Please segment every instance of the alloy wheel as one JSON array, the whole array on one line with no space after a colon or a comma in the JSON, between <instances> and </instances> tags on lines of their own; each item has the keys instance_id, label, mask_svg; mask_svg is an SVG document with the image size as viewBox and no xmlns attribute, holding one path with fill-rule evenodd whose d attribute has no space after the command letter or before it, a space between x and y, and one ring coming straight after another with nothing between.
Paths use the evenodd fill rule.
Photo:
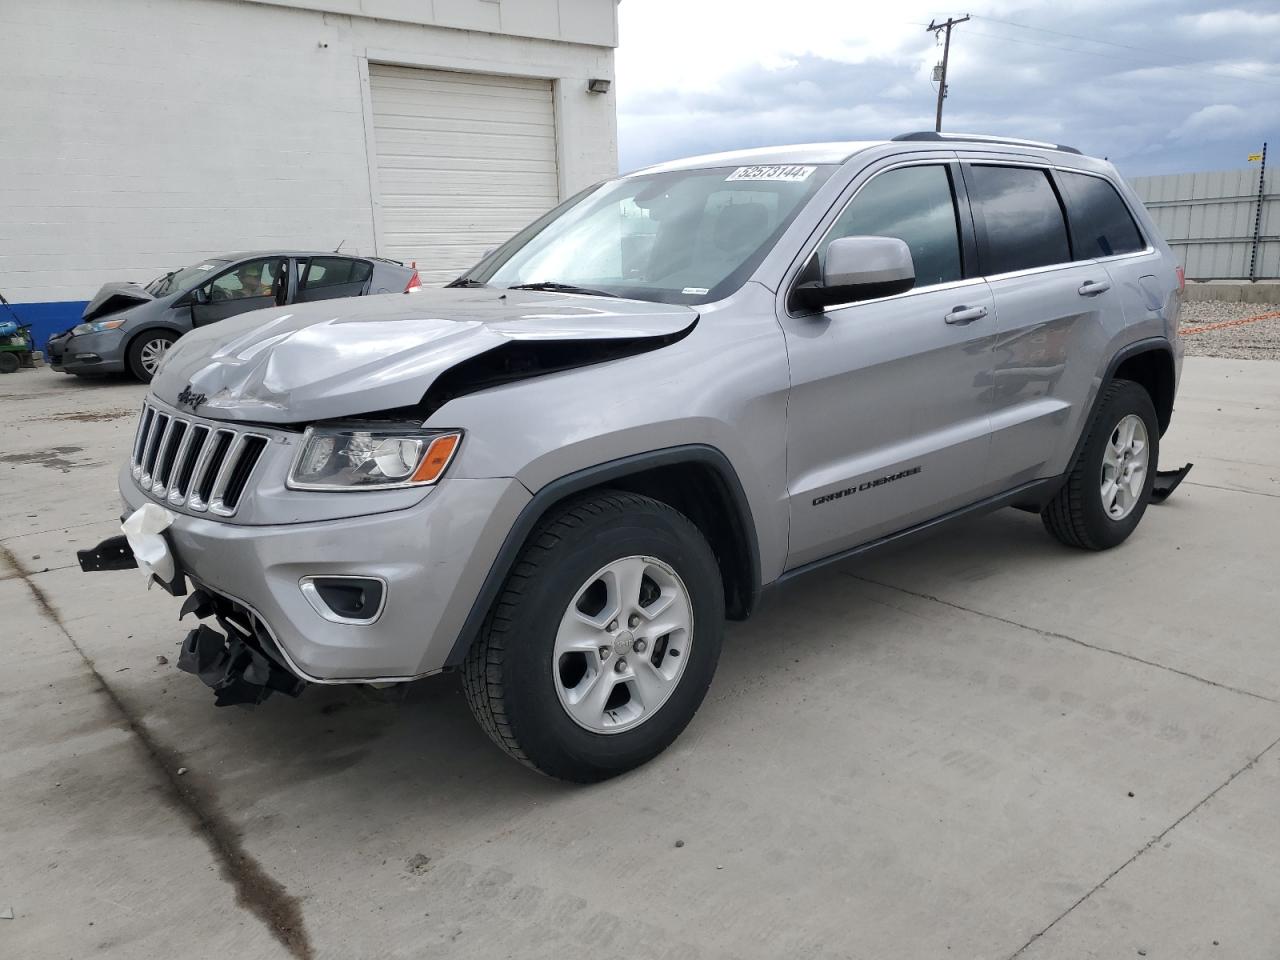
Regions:
<instances>
[{"instance_id":1,"label":"alloy wheel","mask_svg":"<svg viewBox=\"0 0 1280 960\"><path fill-rule=\"evenodd\" d=\"M687 661L693 630L692 607L686 587L677 573L666 563L653 557L631 556L613 561L596 572L578 589L563 616L555 639L553 673L559 700L569 716L582 727L595 733L612 734L632 729L653 716L676 689Z\"/></svg>"},{"instance_id":2,"label":"alloy wheel","mask_svg":"<svg viewBox=\"0 0 1280 960\"><path fill-rule=\"evenodd\" d=\"M1149 464L1149 448L1147 428L1142 418L1130 413L1120 420L1113 430L1104 449L1101 475L1100 492L1104 510L1112 521L1122 520L1130 514L1142 497Z\"/></svg>"}]
</instances>

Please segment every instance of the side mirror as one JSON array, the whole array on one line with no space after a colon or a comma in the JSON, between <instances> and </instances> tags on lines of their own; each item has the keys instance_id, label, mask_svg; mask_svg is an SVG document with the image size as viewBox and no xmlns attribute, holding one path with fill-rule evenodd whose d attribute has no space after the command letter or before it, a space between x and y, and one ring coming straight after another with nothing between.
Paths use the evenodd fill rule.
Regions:
<instances>
[{"instance_id":1,"label":"side mirror","mask_svg":"<svg viewBox=\"0 0 1280 960\"><path fill-rule=\"evenodd\" d=\"M836 304L854 302L902 293L912 288L915 282L914 267L909 246L899 238L874 236L854 236L834 239L828 246L820 280L813 276L817 271L817 258L806 268L793 292L793 301L803 307L817 310Z\"/></svg>"},{"instance_id":2,"label":"side mirror","mask_svg":"<svg viewBox=\"0 0 1280 960\"><path fill-rule=\"evenodd\" d=\"M207 287L199 287L192 291L191 298L192 302L196 304L208 304L211 300L211 290Z\"/></svg>"}]
</instances>

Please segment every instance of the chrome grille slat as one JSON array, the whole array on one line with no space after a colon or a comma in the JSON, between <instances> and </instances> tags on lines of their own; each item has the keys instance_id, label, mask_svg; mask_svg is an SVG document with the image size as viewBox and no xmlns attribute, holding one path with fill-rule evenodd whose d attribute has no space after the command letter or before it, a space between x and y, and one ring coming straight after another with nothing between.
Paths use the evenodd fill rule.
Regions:
<instances>
[{"instance_id":1,"label":"chrome grille slat","mask_svg":"<svg viewBox=\"0 0 1280 960\"><path fill-rule=\"evenodd\" d=\"M235 434L230 429L214 429L207 444L208 450L204 463L200 468L198 478L193 478L191 501L191 508L200 511L206 511L212 498L213 488Z\"/></svg>"},{"instance_id":2,"label":"chrome grille slat","mask_svg":"<svg viewBox=\"0 0 1280 960\"><path fill-rule=\"evenodd\" d=\"M228 515L223 502L223 497L234 466L243 450L244 442L244 435L236 433L233 437L225 455L222 460L209 497L209 511L222 515Z\"/></svg>"},{"instance_id":3,"label":"chrome grille slat","mask_svg":"<svg viewBox=\"0 0 1280 960\"><path fill-rule=\"evenodd\" d=\"M163 484L159 475L163 469L164 453L167 448L176 419L169 416L164 424L163 430L159 435L159 439L154 448L154 452L148 455L148 472L151 477L151 489L153 493L163 496Z\"/></svg>"},{"instance_id":4,"label":"chrome grille slat","mask_svg":"<svg viewBox=\"0 0 1280 960\"><path fill-rule=\"evenodd\" d=\"M132 472L135 478L139 477L141 472L141 462L154 416L154 411L144 403L140 417L138 429L135 438L131 459Z\"/></svg>"},{"instance_id":5,"label":"chrome grille slat","mask_svg":"<svg viewBox=\"0 0 1280 960\"><path fill-rule=\"evenodd\" d=\"M178 457L176 467L177 474L171 487L169 499L172 504L179 505L185 501L192 488L192 481L196 474L197 467L211 431L205 426L193 423L184 440L184 446ZM187 464L191 465L189 471Z\"/></svg>"},{"instance_id":6,"label":"chrome grille slat","mask_svg":"<svg viewBox=\"0 0 1280 960\"><path fill-rule=\"evenodd\" d=\"M152 478L151 473L154 468L155 460L161 439L167 428L169 417L164 414L157 412L153 420L151 432L143 459L140 481L144 490L150 489Z\"/></svg>"},{"instance_id":7,"label":"chrome grille slat","mask_svg":"<svg viewBox=\"0 0 1280 960\"><path fill-rule=\"evenodd\" d=\"M138 487L149 496L169 506L197 513L211 513L221 517L234 516L262 457L271 440L269 436L220 423L166 412L160 405L148 401L143 404L130 458L131 473Z\"/></svg>"}]
</instances>

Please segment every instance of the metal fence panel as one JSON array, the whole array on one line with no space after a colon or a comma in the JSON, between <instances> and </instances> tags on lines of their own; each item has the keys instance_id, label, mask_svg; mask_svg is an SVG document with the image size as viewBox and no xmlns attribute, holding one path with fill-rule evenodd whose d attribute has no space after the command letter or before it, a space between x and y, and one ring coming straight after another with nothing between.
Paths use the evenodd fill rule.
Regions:
<instances>
[{"instance_id":1,"label":"metal fence panel","mask_svg":"<svg viewBox=\"0 0 1280 960\"><path fill-rule=\"evenodd\" d=\"M1258 168L1140 177L1130 181L1164 238L1169 242L1189 279L1247 279L1249 275L1258 195ZM1280 279L1280 168L1280 163L1267 169L1262 212L1261 240L1257 254L1256 275L1258 279Z\"/></svg>"}]
</instances>

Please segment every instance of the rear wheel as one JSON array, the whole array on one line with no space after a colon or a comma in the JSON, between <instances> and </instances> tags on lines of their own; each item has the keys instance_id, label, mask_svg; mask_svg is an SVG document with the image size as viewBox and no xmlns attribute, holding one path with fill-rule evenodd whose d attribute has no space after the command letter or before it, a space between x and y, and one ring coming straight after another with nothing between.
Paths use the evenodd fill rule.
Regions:
<instances>
[{"instance_id":1,"label":"rear wheel","mask_svg":"<svg viewBox=\"0 0 1280 960\"><path fill-rule=\"evenodd\" d=\"M1159 432L1155 410L1147 390L1133 381L1117 380L1108 385L1100 399L1097 415L1081 452L1064 486L1041 514L1046 529L1064 544L1090 550L1108 549L1124 541L1138 525L1147 506L1158 463Z\"/></svg>"},{"instance_id":2,"label":"rear wheel","mask_svg":"<svg viewBox=\"0 0 1280 960\"><path fill-rule=\"evenodd\" d=\"M701 533L686 517L665 504L634 494L606 491L569 503L538 527L523 551L465 664L465 689L473 713L490 736L509 755L550 776L583 783L601 780L638 766L660 753L681 733L702 701L718 661L724 617L723 589L714 555Z\"/></svg>"},{"instance_id":3,"label":"rear wheel","mask_svg":"<svg viewBox=\"0 0 1280 960\"><path fill-rule=\"evenodd\" d=\"M6 351L0 351L0 374L7 374L15 372L21 367L21 361L17 353Z\"/></svg>"},{"instance_id":4,"label":"rear wheel","mask_svg":"<svg viewBox=\"0 0 1280 960\"><path fill-rule=\"evenodd\" d=\"M129 371L135 378L144 383L150 383L156 372L162 359L176 339L173 333L166 331L144 331L133 340L128 348L127 363Z\"/></svg>"}]
</instances>

